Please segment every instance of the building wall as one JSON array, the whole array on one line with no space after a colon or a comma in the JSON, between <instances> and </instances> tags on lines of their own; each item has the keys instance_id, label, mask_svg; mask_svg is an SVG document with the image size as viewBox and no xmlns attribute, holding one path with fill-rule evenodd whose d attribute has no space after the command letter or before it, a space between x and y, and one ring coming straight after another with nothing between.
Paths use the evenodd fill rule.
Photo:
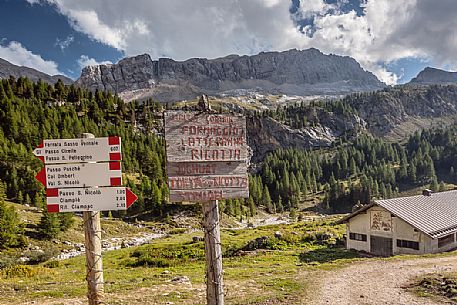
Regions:
<instances>
[{"instance_id":1,"label":"building wall","mask_svg":"<svg viewBox=\"0 0 457 305\"><path fill-rule=\"evenodd\" d=\"M430 242L430 252L433 253L437 253L452 250L456 248L457 248L457 237L456 235L457 233L453 233L454 241L453 243L448 244L441 247L439 247L439 239L431 239Z\"/></svg>"},{"instance_id":2,"label":"building wall","mask_svg":"<svg viewBox=\"0 0 457 305\"><path fill-rule=\"evenodd\" d=\"M401 219L392 215L385 209L379 206L375 206L349 219L347 226L347 248L362 251L370 252L370 235L392 238L393 254L413 254L436 253L445 251L457 248L457 236L454 234L454 242L440 248L438 246L438 239L433 239L413 227ZM402 240L415 242L419 242L419 250L410 248L397 246L397 240ZM366 241L350 240L350 233L366 234Z\"/></svg>"},{"instance_id":3,"label":"building wall","mask_svg":"<svg viewBox=\"0 0 457 305\"><path fill-rule=\"evenodd\" d=\"M367 236L367 241L359 241L350 239L350 232L354 233L363 234L367 234L369 227L369 220L367 220L366 214L358 214L350 219L347 225L347 248L350 249L357 249L355 250L370 252L369 236Z\"/></svg>"}]
</instances>

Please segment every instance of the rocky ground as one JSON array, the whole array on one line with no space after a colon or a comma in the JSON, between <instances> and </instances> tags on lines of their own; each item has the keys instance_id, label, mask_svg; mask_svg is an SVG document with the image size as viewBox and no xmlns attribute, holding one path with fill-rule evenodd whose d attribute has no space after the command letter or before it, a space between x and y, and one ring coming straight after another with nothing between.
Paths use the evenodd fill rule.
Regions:
<instances>
[{"instance_id":1,"label":"rocky ground","mask_svg":"<svg viewBox=\"0 0 457 305\"><path fill-rule=\"evenodd\" d=\"M363 305L374 304L379 305L383 304L388 305L432 305L441 304L432 300L416 296L407 289L416 277L425 275L430 273L445 272L453 272L457 271L457 256L439 256L437 257L420 257L408 259L397 258L385 260L386 259L377 259L355 262L351 265L336 272L328 272L325 277L319 281L319 292L309 304L322 305L336 304L343 305L354 305L358 304Z\"/></svg>"}]
</instances>

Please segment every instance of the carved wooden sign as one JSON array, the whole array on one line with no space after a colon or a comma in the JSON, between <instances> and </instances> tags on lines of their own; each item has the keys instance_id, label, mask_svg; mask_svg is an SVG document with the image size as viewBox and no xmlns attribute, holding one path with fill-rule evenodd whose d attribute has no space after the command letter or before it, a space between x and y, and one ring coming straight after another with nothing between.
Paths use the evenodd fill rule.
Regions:
<instances>
[{"instance_id":1,"label":"carved wooden sign","mask_svg":"<svg viewBox=\"0 0 457 305\"><path fill-rule=\"evenodd\" d=\"M246 121L244 117L224 114L212 114L195 112L169 111L164 114L165 122L165 135L167 155L167 170L171 201L189 201L194 202L233 198L243 198L248 197L248 182L247 169L248 147L246 141Z\"/></svg>"}]
</instances>

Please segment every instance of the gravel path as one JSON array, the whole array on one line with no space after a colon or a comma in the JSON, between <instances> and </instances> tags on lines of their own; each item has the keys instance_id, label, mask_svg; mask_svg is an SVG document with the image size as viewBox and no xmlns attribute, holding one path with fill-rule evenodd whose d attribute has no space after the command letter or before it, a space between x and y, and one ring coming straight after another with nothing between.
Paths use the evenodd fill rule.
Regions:
<instances>
[{"instance_id":1,"label":"gravel path","mask_svg":"<svg viewBox=\"0 0 457 305\"><path fill-rule=\"evenodd\" d=\"M425 298L421 298L416 296L404 289L414 277L427 274L427 273L457 271L457 255L455 256L426 258L398 259L386 260L378 259L356 262L352 265L341 270L328 272L326 276L320 281L320 290L312 304L317 305L347 305L366 305L370 304L383 305L432 305L440 304Z\"/></svg>"}]
</instances>

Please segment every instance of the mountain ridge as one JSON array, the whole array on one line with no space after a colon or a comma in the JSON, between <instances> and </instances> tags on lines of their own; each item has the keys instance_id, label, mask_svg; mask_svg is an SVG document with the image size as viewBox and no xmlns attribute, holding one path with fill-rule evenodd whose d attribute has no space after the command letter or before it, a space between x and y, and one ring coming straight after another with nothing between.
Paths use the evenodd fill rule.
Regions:
<instances>
[{"instance_id":1,"label":"mountain ridge","mask_svg":"<svg viewBox=\"0 0 457 305\"><path fill-rule=\"evenodd\" d=\"M190 99L202 94L216 95L239 90L252 90L277 94L300 95L310 95L329 94L338 95L361 91L372 91L386 87L371 72L365 71L355 59L346 56L326 55L316 49L299 50L293 49L282 52L262 52L256 55L230 55L216 59L192 58L180 62L169 58L161 58L154 60L147 54L122 59L116 64L92 66L85 67L75 84L91 90L108 90L118 94L140 93L132 96L145 99L150 97L163 102Z\"/></svg>"},{"instance_id":2,"label":"mountain ridge","mask_svg":"<svg viewBox=\"0 0 457 305\"><path fill-rule=\"evenodd\" d=\"M440 69L431 67L427 67L422 70L419 74L408 83L411 84L420 84L424 85L437 84L453 84L457 83L457 72L453 72L447 71Z\"/></svg>"},{"instance_id":3,"label":"mountain ridge","mask_svg":"<svg viewBox=\"0 0 457 305\"><path fill-rule=\"evenodd\" d=\"M56 83L60 78L64 84L72 84L73 80L63 75L50 75L32 68L24 66L20 66L13 64L8 61L4 59L0 58L0 78L8 78L13 75L16 78L22 77L26 77L33 81L37 81L40 79L48 83Z\"/></svg>"}]
</instances>

